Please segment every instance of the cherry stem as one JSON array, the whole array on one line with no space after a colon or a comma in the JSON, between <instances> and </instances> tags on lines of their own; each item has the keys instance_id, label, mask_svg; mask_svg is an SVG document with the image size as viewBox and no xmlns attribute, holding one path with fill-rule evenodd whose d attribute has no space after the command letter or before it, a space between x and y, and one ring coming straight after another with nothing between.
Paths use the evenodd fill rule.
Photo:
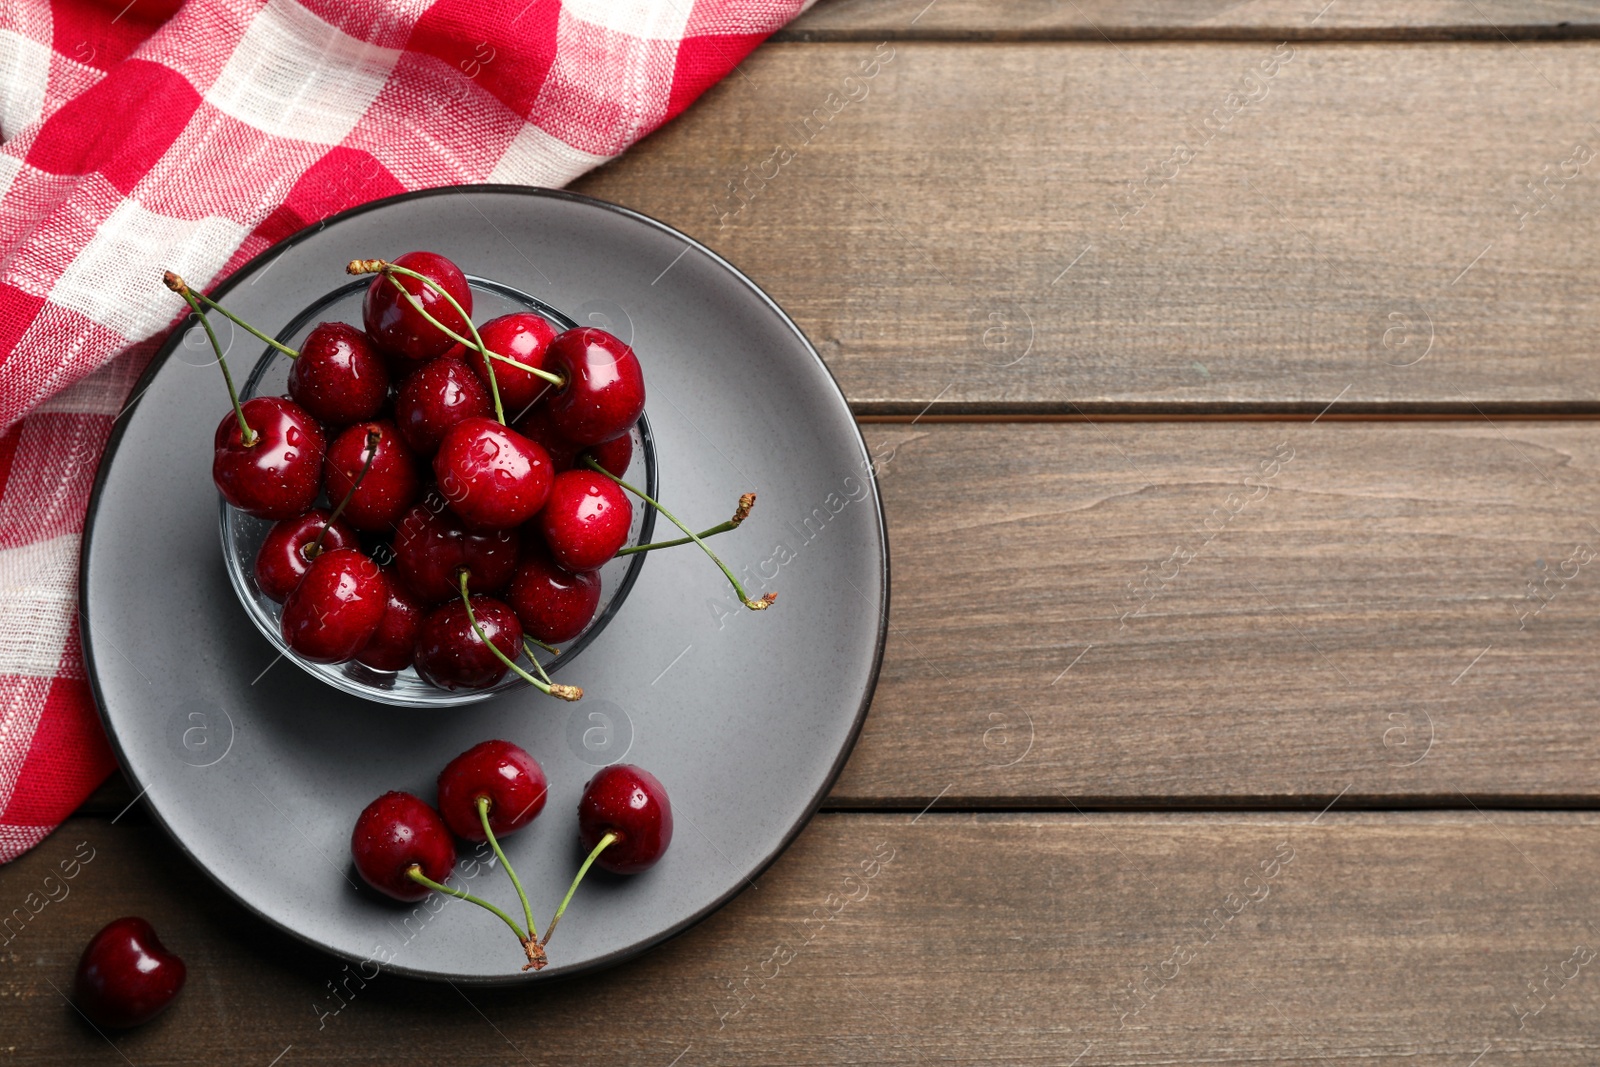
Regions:
<instances>
[{"instance_id":1,"label":"cherry stem","mask_svg":"<svg viewBox=\"0 0 1600 1067\"><path fill-rule=\"evenodd\" d=\"M555 655L559 656L562 650L555 646L535 638L524 636L525 642L529 642Z\"/></svg>"},{"instance_id":2,"label":"cherry stem","mask_svg":"<svg viewBox=\"0 0 1600 1067\"><path fill-rule=\"evenodd\" d=\"M543 666L534 655L531 649L527 647L528 642L535 640L530 638L524 637L524 652L540 675L547 683L550 681L549 675Z\"/></svg>"},{"instance_id":3,"label":"cherry stem","mask_svg":"<svg viewBox=\"0 0 1600 1067\"><path fill-rule=\"evenodd\" d=\"M195 296L209 307L216 310L240 327L285 355L292 359L298 359L300 352L285 345L264 333L230 311L221 304L202 292L194 292Z\"/></svg>"},{"instance_id":4,"label":"cherry stem","mask_svg":"<svg viewBox=\"0 0 1600 1067\"><path fill-rule=\"evenodd\" d=\"M314 560L320 555L325 537L331 525L337 521L349 504L362 481L370 469L375 459L376 449L382 437L380 430L374 429L369 431L366 440L366 458L361 469L347 492L325 522L316 539L306 552L308 558Z\"/></svg>"},{"instance_id":5,"label":"cherry stem","mask_svg":"<svg viewBox=\"0 0 1600 1067\"><path fill-rule=\"evenodd\" d=\"M748 516L755 499L755 493L741 495L739 507L731 519L701 532L694 536L702 539L736 529ZM685 537L672 540L628 547L620 550L615 554L620 556L679 546L695 542L693 537Z\"/></svg>"},{"instance_id":6,"label":"cherry stem","mask_svg":"<svg viewBox=\"0 0 1600 1067\"><path fill-rule=\"evenodd\" d=\"M168 271L164 277L166 285L183 297L199 320L217 357L218 364L222 372L241 432L242 441L247 448L253 446L258 436L246 421L234 382L220 344L199 301L180 276Z\"/></svg>"},{"instance_id":7,"label":"cherry stem","mask_svg":"<svg viewBox=\"0 0 1600 1067\"><path fill-rule=\"evenodd\" d=\"M422 871L419 865L414 864L406 870L407 876L416 882L433 890L477 905L497 916L507 924L517 936L520 942L526 941L526 935L510 916L493 904L464 891L439 883L427 877Z\"/></svg>"},{"instance_id":8,"label":"cherry stem","mask_svg":"<svg viewBox=\"0 0 1600 1067\"><path fill-rule=\"evenodd\" d=\"M540 943L541 947L547 946L562 915L587 872L603 850L618 839L618 834L609 831L600 840L589 854L579 869L564 898L548 926L543 939Z\"/></svg>"},{"instance_id":9,"label":"cherry stem","mask_svg":"<svg viewBox=\"0 0 1600 1067\"><path fill-rule=\"evenodd\" d=\"M504 853L490 825L488 814L491 801L487 795L479 795L476 799L476 805L487 840L513 884L522 905L527 926L527 939L537 941L538 937L535 927L530 904L519 878Z\"/></svg>"},{"instance_id":10,"label":"cherry stem","mask_svg":"<svg viewBox=\"0 0 1600 1067\"><path fill-rule=\"evenodd\" d=\"M765 610L777 599L777 593L767 593L757 599L751 599L741 584L728 567L704 542L702 538L646 493L606 470L591 457L585 456L583 462L589 468L604 475L654 508L686 534L689 539L699 546L727 577L744 606L752 610Z\"/></svg>"},{"instance_id":11,"label":"cherry stem","mask_svg":"<svg viewBox=\"0 0 1600 1067\"><path fill-rule=\"evenodd\" d=\"M580 687L543 682L519 666L490 641L482 627L477 622L471 605L468 589L469 571L463 567L459 573L459 585L461 596L470 624L489 650L504 664L535 687L548 695L568 701L578 701L584 693Z\"/></svg>"},{"instance_id":12,"label":"cherry stem","mask_svg":"<svg viewBox=\"0 0 1600 1067\"><path fill-rule=\"evenodd\" d=\"M455 338L460 342L481 352L487 351L474 322L452 295L439 284L419 273L390 264L383 271L384 275L418 312L437 328ZM473 341L467 341L447 328L423 308L419 300L404 287L394 274L401 273L419 279L425 285L447 300L466 322ZM487 370L497 421L505 425L504 413L497 383L497 379L492 360L485 359L484 365Z\"/></svg>"}]
</instances>

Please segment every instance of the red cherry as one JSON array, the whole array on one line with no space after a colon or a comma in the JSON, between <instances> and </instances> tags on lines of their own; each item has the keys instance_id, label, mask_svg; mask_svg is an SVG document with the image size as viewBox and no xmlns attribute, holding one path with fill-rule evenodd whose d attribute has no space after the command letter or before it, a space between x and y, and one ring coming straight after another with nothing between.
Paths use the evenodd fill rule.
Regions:
<instances>
[{"instance_id":1,"label":"red cherry","mask_svg":"<svg viewBox=\"0 0 1600 1067\"><path fill-rule=\"evenodd\" d=\"M594 617L602 591L601 579L592 572L570 572L557 566L542 546L534 547L537 538L529 537L525 545L522 560L506 592L506 599L517 615L526 634L547 643L561 643L575 638L585 630Z\"/></svg>"},{"instance_id":2,"label":"red cherry","mask_svg":"<svg viewBox=\"0 0 1600 1067\"><path fill-rule=\"evenodd\" d=\"M246 445L235 413L231 411L220 422L214 435L213 482L230 505L256 517L274 520L294 517L310 509L320 492L325 440L321 427L303 408L284 397L256 397L242 404L245 419L256 436L252 444Z\"/></svg>"},{"instance_id":3,"label":"red cherry","mask_svg":"<svg viewBox=\"0 0 1600 1067\"><path fill-rule=\"evenodd\" d=\"M416 642L427 607L410 591L392 568L382 568L388 583L388 594L383 615L372 637L356 657L358 661L379 671L394 672L402 670L411 665Z\"/></svg>"},{"instance_id":4,"label":"red cherry","mask_svg":"<svg viewBox=\"0 0 1600 1067\"><path fill-rule=\"evenodd\" d=\"M586 785L578 806L580 836L585 850L592 850L607 833L617 834L617 840L603 850L595 861L598 866L618 874L635 874L650 868L661 858L671 841L673 828L671 809L665 789L655 777L637 766L618 764L603 768Z\"/></svg>"},{"instance_id":5,"label":"red cherry","mask_svg":"<svg viewBox=\"0 0 1600 1067\"><path fill-rule=\"evenodd\" d=\"M411 902L425 898L432 890L410 879L406 872L415 865L430 880L443 883L450 877L456 858L454 844L442 819L436 811L414 795L394 790L381 796L366 807L357 819L351 839L351 853L357 870L369 885L394 899Z\"/></svg>"},{"instance_id":6,"label":"red cherry","mask_svg":"<svg viewBox=\"0 0 1600 1067\"><path fill-rule=\"evenodd\" d=\"M280 623L285 641L299 655L314 662L340 662L352 658L368 644L384 615L388 598L387 582L377 564L357 549L346 548L320 554L285 602Z\"/></svg>"},{"instance_id":7,"label":"red cherry","mask_svg":"<svg viewBox=\"0 0 1600 1067\"><path fill-rule=\"evenodd\" d=\"M619 477L624 477L631 463L633 452L632 433L625 433L611 440L587 449L586 454L607 471Z\"/></svg>"},{"instance_id":8,"label":"red cherry","mask_svg":"<svg viewBox=\"0 0 1600 1067\"><path fill-rule=\"evenodd\" d=\"M463 522L476 529L511 529L527 521L543 507L551 487L552 473L548 455L541 447L520 434L489 418L471 418L455 424L445 435L431 464L440 490Z\"/></svg>"},{"instance_id":9,"label":"red cherry","mask_svg":"<svg viewBox=\"0 0 1600 1067\"><path fill-rule=\"evenodd\" d=\"M544 369L546 351L557 331L545 318L533 312L516 312L493 319L479 327L479 337L490 351L531 367ZM552 385L544 379L499 360L494 360L493 371L504 409L509 416L514 416L534 403ZM485 357L478 351L459 346L464 357L487 388L489 380Z\"/></svg>"},{"instance_id":10,"label":"red cherry","mask_svg":"<svg viewBox=\"0 0 1600 1067\"><path fill-rule=\"evenodd\" d=\"M265 597L282 603L299 583L313 561L305 553L316 541L329 517L329 511L318 508L294 518L281 520L269 531L257 555L254 571L258 587ZM322 541L322 551L357 547L357 534L341 520L329 527Z\"/></svg>"},{"instance_id":11,"label":"red cherry","mask_svg":"<svg viewBox=\"0 0 1600 1067\"><path fill-rule=\"evenodd\" d=\"M185 962L165 948L149 922L139 917L123 917L110 922L92 938L81 957L76 974L76 1006L98 1026L118 1029L140 1025L155 1017L167 1007L183 987L186 976Z\"/></svg>"},{"instance_id":12,"label":"red cherry","mask_svg":"<svg viewBox=\"0 0 1600 1067\"><path fill-rule=\"evenodd\" d=\"M418 278L397 274L379 274L370 283L364 300L363 315L366 331L377 344L399 358L419 362L438 356L455 342L420 314L395 286L396 281L437 321L463 337L469 333L468 323L445 298ZM469 316L472 310L472 293L465 277L457 266L442 255L421 251L407 253L392 262L428 277L448 292Z\"/></svg>"},{"instance_id":13,"label":"red cherry","mask_svg":"<svg viewBox=\"0 0 1600 1067\"><path fill-rule=\"evenodd\" d=\"M366 334L356 327L340 322L324 322L317 325L306 338L288 376L288 394L316 418L325 423L337 426L375 418L388 400L390 376L385 362Z\"/></svg>"},{"instance_id":14,"label":"red cherry","mask_svg":"<svg viewBox=\"0 0 1600 1067\"><path fill-rule=\"evenodd\" d=\"M625 433L638 419L646 404L642 369L632 349L610 333L591 327L578 327L558 335L546 351L547 369L561 376L565 382L548 400L553 427L565 438L580 445L599 444Z\"/></svg>"},{"instance_id":15,"label":"red cherry","mask_svg":"<svg viewBox=\"0 0 1600 1067\"><path fill-rule=\"evenodd\" d=\"M462 359L446 357L428 363L409 375L402 383L395 402L395 421L407 442L418 456L432 456L448 429L469 417L493 418L494 412L492 398L486 388Z\"/></svg>"},{"instance_id":16,"label":"red cherry","mask_svg":"<svg viewBox=\"0 0 1600 1067\"><path fill-rule=\"evenodd\" d=\"M424 620L414 653L414 666L420 676L429 683L447 690L488 688L501 680L510 669L489 649L469 619L465 604L458 599L433 610ZM500 601L484 596L471 596L473 618L491 643L513 661L521 654L522 630L514 612Z\"/></svg>"},{"instance_id":17,"label":"red cherry","mask_svg":"<svg viewBox=\"0 0 1600 1067\"><path fill-rule=\"evenodd\" d=\"M575 469L556 476L552 483L547 502L539 517L540 527L554 560L564 568L574 571L594 571L611 559L626 543L632 524L632 506L623 490L611 479L589 469Z\"/></svg>"},{"instance_id":18,"label":"red cherry","mask_svg":"<svg viewBox=\"0 0 1600 1067\"><path fill-rule=\"evenodd\" d=\"M470 571L469 588L474 593L493 592L503 587L514 574L519 554L518 537L511 531L469 531L439 499L434 497L410 509L400 520L393 546L396 556L396 568L411 590L426 603L435 604L460 596L456 574L463 566Z\"/></svg>"},{"instance_id":19,"label":"red cherry","mask_svg":"<svg viewBox=\"0 0 1600 1067\"><path fill-rule=\"evenodd\" d=\"M340 501L356 486L341 517L356 529L367 531L388 530L421 495L423 483L418 473L416 459L391 421L380 420L354 424L339 434L328 448L324 466L329 500ZM380 436L369 468L364 476L360 474L368 459L367 439L373 431Z\"/></svg>"},{"instance_id":20,"label":"red cherry","mask_svg":"<svg viewBox=\"0 0 1600 1067\"><path fill-rule=\"evenodd\" d=\"M550 458L553 472L560 473L576 466L578 455L583 447L566 440L555 429L551 422L548 408L540 404L534 408L516 424L517 431L543 448Z\"/></svg>"},{"instance_id":21,"label":"red cherry","mask_svg":"<svg viewBox=\"0 0 1600 1067\"><path fill-rule=\"evenodd\" d=\"M480 796L489 797L488 821L498 839L530 823L544 809L548 790L546 777L539 763L519 746L503 740L488 740L478 744L454 758L438 777L439 810L450 829L466 840L478 842L487 840L476 805Z\"/></svg>"}]
</instances>

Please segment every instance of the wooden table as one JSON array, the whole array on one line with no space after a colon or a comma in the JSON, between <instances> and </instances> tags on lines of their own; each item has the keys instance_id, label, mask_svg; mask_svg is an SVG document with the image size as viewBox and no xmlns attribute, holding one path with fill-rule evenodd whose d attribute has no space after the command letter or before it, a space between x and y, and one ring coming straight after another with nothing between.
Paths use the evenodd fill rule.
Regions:
<instances>
[{"instance_id":1,"label":"wooden table","mask_svg":"<svg viewBox=\"0 0 1600 1067\"><path fill-rule=\"evenodd\" d=\"M153 1063L1034 1064L1227 1063L1594 1064L1600 1042L1599 732L1600 374L1594 221L1600 214L1600 9L1576 2L1308 0L1213 2L824 0L669 127L576 186L678 225L739 264L797 318L839 379L879 460L894 557L892 639L861 743L823 811L757 886L688 934L613 972L530 991L463 991L379 979L318 1021L341 968L253 921L191 868L115 783L0 879L3 906L16 905L84 841L95 859L3 950L0 1063ZM121 913L145 914L188 959L192 978L176 1011L108 1047L59 996L91 931Z\"/></svg>"}]
</instances>

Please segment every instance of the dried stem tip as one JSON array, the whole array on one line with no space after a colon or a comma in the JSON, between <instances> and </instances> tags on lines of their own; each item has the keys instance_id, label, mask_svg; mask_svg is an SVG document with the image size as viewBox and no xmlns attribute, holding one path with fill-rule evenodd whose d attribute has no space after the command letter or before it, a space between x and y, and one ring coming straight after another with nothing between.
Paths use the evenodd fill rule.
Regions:
<instances>
[{"instance_id":1,"label":"dried stem tip","mask_svg":"<svg viewBox=\"0 0 1600 1067\"><path fill-rule=\"evenodd\" d=\"M346 269L348 274L355 275L361 275L381 272L388 266L387 262L381 259L357 259L349 262Z\"/></svg>"},{"instance_id":2,"label":"dried stem tip","mask_svg":"<svg viewBox=\"0 0 1600 1067\"><path fill-rule=\"evenodd\" d=\"M189 288L183 278L174 272L170 271L165 271L163 277L163 281L167 288L180 295L185 295L189 292Z\"/></svg>"},{"instance_id":3,"label":"dried stem tip","mask_svg":"<svg viewBox=\"0 0 1600 1067\"><path fill-rule=\"evenodd\" d=\"M542 947L537 940L530 938L523 941L523 946L529 962L523 966L522 970L526 971L530 969L538 971L547 965L547 957Z\"/></svg>"},{"instance_id":4,"label":"dried stem tip","mask_svg":"<svg viewBox=\"0 0 1600 1067\"><path fill-rule=\"evenodd\" d=\"M759 598L745 601L745 606L752 610L764 610L772 605L777 598L777 592L769 592Z\"/></svg>"},{"instance_id":5,"label":"dried stem tip","mask_svg":"<svg viewBox=\"0 0 1600 1067\"><path fill-rule=\"evenodd\" d=\"M580 700L583 695L583 691L580 687L561 684L552 684L549 691L550 695L566 701L573 702Z\"/></svg>"},{"instance_id":6,"label":"dried stem tip","mask_svg":"<svg viewBox=\"0 0 1600 1067\"><path fill-rule=\"evenodd\" d=\"M747 518L756 500L756 494L752 492L741 495L738 506L730 521L732 526L737 527Z\"/></svg>"}]
</instances>

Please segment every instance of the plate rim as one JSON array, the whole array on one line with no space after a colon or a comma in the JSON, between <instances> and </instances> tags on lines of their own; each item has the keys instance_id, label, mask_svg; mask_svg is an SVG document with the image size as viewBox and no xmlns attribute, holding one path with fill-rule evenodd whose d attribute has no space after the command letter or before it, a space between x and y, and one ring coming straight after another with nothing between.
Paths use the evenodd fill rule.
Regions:
<instances>
[{"instance_id":1,"label":"plate rim","mask_svg":"<svg viewBox=\"0 0 1600 1067\"><path fill-rule=\"evenodd\" d=\"M561 200L615 214L674 238L699 251L758 297L795 336L823 374L852 418L854 440L866 462L864 470L872 499L882 565L879 581L876 636L870 671L847 737L816 792L806 802L802 816L780 836L777 845L721 895L687 917L657 933L557 973L514 973L503 976L463 975L386 963L385 973L414 980L457 983L482 987L532 985L592 974L630 960L686 932L728 904L783 855L812 820L837 781L857 743L880 678L888 632L891 560L886 517L871 452L842 387L802 330L768 293L721 255L694 238L640 211L565 189L498 183L472 183L432 187L388 196L348 208L299 229L241 264L211 291L213 296L222 298L268 258L280 256L331 225L392 205L437 197L466 196L476 192ZM78 628L85 673L97 715L117 761L117 770L148 791L134 774L110 718L98 673L89 612L89 567L100 506L110 467L140 401L180 342L182 316L173 325L132 387L133 399L122 411L107 438L91 489L80 542L78 568ZM151 801L145 809L178 851L236 904L272 928L328 956L353 963L361 960L314 939L252 905L200 860Z\"/></svg>"}]
</instances>

